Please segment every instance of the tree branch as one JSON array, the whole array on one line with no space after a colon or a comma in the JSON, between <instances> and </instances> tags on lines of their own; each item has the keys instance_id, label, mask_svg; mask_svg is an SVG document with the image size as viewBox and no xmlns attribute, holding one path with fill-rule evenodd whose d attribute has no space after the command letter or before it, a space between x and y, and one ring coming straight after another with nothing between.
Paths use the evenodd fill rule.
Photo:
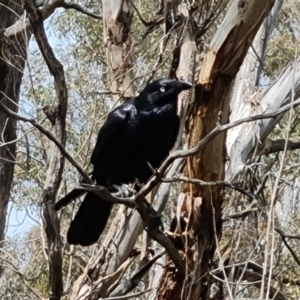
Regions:
<instances>
[{"instance_id":1,"label":"tree branch","mask_svg":"<svg viewBox=\"0 0 300 300\"><path fill-rule=\"evenodd\" d=\"M233 184L229 182L225 181L214 181L210 182L201 180L200 179L190 178L183 176L175 176L172 178L161 178L162 182L169 182L167 183L176 182L180 182L196 184L200 186L222 186L234 189L247 196L252 199L256 199L256 195L255 195L248 191L239 187L239 183L238 182Z\"/></svg>"},{"instance_id":2,"label":"tree branch","mask_svg":"<svg viewBox=\"0 0 300 300\"><path fill-rule=\"evenodd\" d=\"M285 139L281 139L273 140L267 139L265 142L263 149L259 151L258 155L266 155L277 152L283 151L285 146L286 141ZM287 150L293 150L300 149L300 138L298 137L294 137L296 138L289 138L289 140L287 142Z\"/></svg>"},{"instance_id":3,"label":"tree branch","mask_svg":"<svg viewBox=\"0 0 300 300\"><path fill-rule=\"evenodd\" d=\"M77 4L73 4L66 2L62 0L48 0L43 3L42 7L37 10L42 14L42 19L45 20L51 16L57 8L64 7L62 8L70 9L74 9L85 14L97 19L101 19L103 17L100 15L96 14L90 10L82 7L81 6ZM22 15L21 17L16 23L5 29L4 33L4 37L8 39L13 39L17 36L21 35L27 30L32 30L32 28L30 22L28 18L25 19L25 15Z\"/></svg>"}]
</instances>

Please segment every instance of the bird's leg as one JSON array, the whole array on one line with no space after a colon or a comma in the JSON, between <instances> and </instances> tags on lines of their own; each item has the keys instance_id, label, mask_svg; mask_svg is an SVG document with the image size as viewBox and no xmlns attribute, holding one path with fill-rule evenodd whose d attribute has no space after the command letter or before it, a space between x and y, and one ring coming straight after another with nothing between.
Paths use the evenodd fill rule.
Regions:
<instances>
[{"instance_id":1,"label":"bird's leg","mask_svg":"<svg viewBox=\"0 0 300 300\"><path fill-rule=\"evenodd\" d=\"M163 223L161 218L161 214L153 208L153 207L149 202L145 200L144 202L147 208L148 213L148 217L152 220L150 222L152 226L149 228L148 229L160 228L162 232L164 232L164 228Z\"/></svg>"},{"instance_id":2,"label":"bird's leg","mask_svg":"<svg viewBox=\"0 0 300 300\"><path fill-rule=\"evenodd\" d=\"M125 198L132 197L136 192L135 190L126 185L120 185L112 184L109 186L109 190L113 191L112 194L116 197L120 197Z\"/></svg>"}]
</instances>

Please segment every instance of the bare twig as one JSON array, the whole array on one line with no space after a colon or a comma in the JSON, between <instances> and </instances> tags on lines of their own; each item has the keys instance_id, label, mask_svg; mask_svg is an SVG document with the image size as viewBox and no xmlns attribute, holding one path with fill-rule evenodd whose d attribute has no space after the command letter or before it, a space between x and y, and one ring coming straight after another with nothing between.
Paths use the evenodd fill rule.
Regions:
<instances>
[{"instance_id":1,"label":"bare twig","mask_svg":"<svg viewBox=\"0 0 300 300\"><path fill-rule=\"evenodd\" d=\"M162 178L161 181L164 182L170 182L168 183L175 182L179 182L190 183L195 184L201 186L222 186L226 187L231 188L251 198L251 199L255 199L257 195L250 193L252 192L247 191L239 186L239 183L231 183L227 181L215 181L209 182L198 179L193 178L189 178L185 176L175 176L172 178Z\"/></svg>"},{"instance_id":2,"label":"bare twig","mask_svg":"<svg viewBox=\"0 0 300 300\"><path fill-rule=\"evenodd\" d=\"M298 235L290 235L286 234L281 230L280 229L275 227L275 231L281 235L282 236L286 238L295 239L300 239L300 234Z\"/></svg>"}]
</instances>

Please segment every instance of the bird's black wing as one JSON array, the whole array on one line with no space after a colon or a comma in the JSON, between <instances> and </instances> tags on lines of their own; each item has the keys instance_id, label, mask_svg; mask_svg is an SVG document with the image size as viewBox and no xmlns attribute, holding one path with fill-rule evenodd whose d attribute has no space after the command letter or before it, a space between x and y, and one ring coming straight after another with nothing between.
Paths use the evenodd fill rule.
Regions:
<instances>
[{"instance_id":1,"label":"bird's black wing","mask_svg":"<svg viewBox=\"0 0 300 300\"><path fill-rule=\"evenodd\" d=\"M100 130L98 134L97 141L91 157L91 162L94 166L94 168L100 167L101 163L101 158L106 155L102 155L110 150L110 145L114 144L118 139L121 134L126 131L127 126L126 126L129 119L132 118L135 113L136 109L131 103L133 101L129 101L121 105L109 113L108 117L106 121Z\"/></svg>"},{"instance_id":2,"label":"bird's black wing","mask_svg":"<svg viewBox=\"0 0 300 300\"><path fill-rule=\"evenodd\" d=\"M128 102L116 108L111 112L110 112L106 121L99 131L96 144L91 157L91 162L94 166L96 168L101 165L101 156L103 153L103 151L107 151L109 149L109 145L114 142L126 127L126 122L134 112L135 109L129 101ZM84 194L81 190L73 189L72 191L56 202L54 207L56 211L61 209Z\"/></svg>"}]
</instances>

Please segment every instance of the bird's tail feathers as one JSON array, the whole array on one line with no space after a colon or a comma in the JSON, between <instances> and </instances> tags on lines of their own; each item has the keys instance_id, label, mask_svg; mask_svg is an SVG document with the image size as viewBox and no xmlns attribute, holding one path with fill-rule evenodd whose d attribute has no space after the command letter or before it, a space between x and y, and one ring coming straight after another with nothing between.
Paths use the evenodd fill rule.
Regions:
<instances>
[{"instance_id":1,"label":"bird's tail feathers","mask_svg":"<svg viewBox=\"0 0 300 300\"><path fill-rule=\"evenodd\" d=\"M102 199L94 193L87 193L74 218L71 223L70 227L67 234L67 239L69 244L73 244L75 245L79 244L83 246L87 246L97 242L100 236L104 230L109 218L113 203L106 201Z\"/></svg>"}]
</instances>

